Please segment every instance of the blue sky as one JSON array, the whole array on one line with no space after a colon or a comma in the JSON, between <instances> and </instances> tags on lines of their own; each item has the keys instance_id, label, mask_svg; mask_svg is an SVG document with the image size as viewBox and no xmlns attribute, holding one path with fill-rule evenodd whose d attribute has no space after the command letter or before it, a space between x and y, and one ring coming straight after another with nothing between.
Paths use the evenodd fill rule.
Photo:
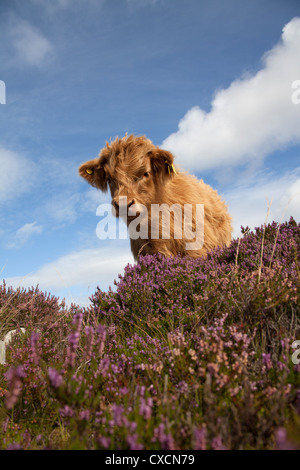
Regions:
<instances>
[{"instance_id":1,"label":"blue sky","mask_svg":"<svg viewBox=\"0 0 300 470\"><path fill-rule=\"evenodd\" d=\"M15 287L36 285L67 300L86 305L97 284L105 291L129 262L133 262L128 240L99 240L96 235L98 204L109 201L109 197L88 186L78 175L77 169L81 163L96 156L107 140L128 133L144 135L175 154L177 164L192 172L219 191L227 202L234 219L234 237L239 236L241 225L253 227L264 224L269 199L272 203L268 220L287 220L291 215L300 222L300 106L295 82L300 79L300 0L213 0L209 2L198 0L51 0L0 0L0 79L6 84L6 104L0 104L0 276Z\"/></svg>"}]
</instances>

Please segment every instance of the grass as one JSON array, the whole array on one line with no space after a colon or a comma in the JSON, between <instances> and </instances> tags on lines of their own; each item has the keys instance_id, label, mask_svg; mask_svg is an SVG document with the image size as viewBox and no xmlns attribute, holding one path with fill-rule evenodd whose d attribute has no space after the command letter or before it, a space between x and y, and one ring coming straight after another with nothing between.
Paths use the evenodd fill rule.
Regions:
<instances>
[{"instance_id":1,"label":"grass","mask_svg":"<svg viewBox=\"0 0 300 470\"><path fill-rule=\"evenodd\" d=\"M213 250L206 259L174 258L168 259L158 255L141 257L137 266L127 266L114 291L103 292L97 289L88 308L80 308L73 304L69 309L55 297L35 289L14 291L3 284L0 288L0 336L9 330L26 326L26 335L15 338L7 351L7 364L0 366L0 449L11 449L273 449L300 448L300 366L292 362L294 340L300 339L299 273L300 247L300 225L292 219L284 224L266 224L252 232L245 228L240 239L233 240L231 247Z\"/></svg>"}]
</instances>

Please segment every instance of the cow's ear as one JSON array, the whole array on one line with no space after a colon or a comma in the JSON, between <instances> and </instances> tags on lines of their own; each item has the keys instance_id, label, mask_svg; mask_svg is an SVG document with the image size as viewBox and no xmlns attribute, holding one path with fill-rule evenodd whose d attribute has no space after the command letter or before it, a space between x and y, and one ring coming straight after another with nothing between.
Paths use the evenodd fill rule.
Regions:
<instances>
[{"instance_id":1,"label":"cow's ear","mask_svg":"<svg viewBox=\"0 0 300 470\"><path fill-rule=\"evenodd\" d=\"M108 187L107 182L107 177L105 171L103 167L103 160L101 157L93 160L88 161L82 164L79 168L79 175L85 179L88 183L106 193Z\"/></svg>"},{"instance_id":2,"label":"cow's ear","mask_svg":"<svg viewBox=\"0 0 300 470\"><path fill-rule=\"evenodd\" d=\"M176 172L173 162L174 158L171 152L158 148L149 151L147 155L150 157L151 166L154 174L160 175L163 179L165 178L172 177Z\"/></svg>"}]
</instances>

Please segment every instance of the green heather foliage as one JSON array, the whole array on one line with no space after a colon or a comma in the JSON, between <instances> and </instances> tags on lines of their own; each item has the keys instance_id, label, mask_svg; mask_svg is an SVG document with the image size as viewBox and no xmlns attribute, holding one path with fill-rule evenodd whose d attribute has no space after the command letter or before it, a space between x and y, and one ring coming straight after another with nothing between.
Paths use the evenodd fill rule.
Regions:
<instances>
[{"instance_id":1,"label":"green heather foliage","mask_svg":"<svg viewBox=\"0 0 300 470\"><path fill-rule=\"evenodd\" d=\"M88 308L66 307L63 302L36 289L15 291L0 285L0 340L9 329L26 327L26 335L17 335L7 350L7 364L0 366L0 449L287 449L300 448L300 365L292 363L293 341L300 338L300 225L292 219L284 224L271 223L252 232L242 228L243 238L233 241L230 247L213 250L206 259L170 258L159 256L143 256L137 265L127 267L116 285L116 291L103 292L98 288Z\"/></svg>"}]
</instances>

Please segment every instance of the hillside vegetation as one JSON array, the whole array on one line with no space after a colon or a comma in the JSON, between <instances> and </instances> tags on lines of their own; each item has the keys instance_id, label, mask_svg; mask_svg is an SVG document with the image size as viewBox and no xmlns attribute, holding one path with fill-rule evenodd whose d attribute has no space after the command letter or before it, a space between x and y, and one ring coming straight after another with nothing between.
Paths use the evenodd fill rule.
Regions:
<instances>
[{"instance_id":1,"label":"hillside vegetation","mask_svg":"<svg viewBox=\"0 0 300 470\"><path fill-rule=\"evenodd\" d=\"M88 308L66 307L62 301L35 288L28 291L11 289L4 284L0 287L0 337L13 328L25 327L27 333L18 335L7 349L7 364L0 366L0 449L287 449L300 448L300 366L296 349L291 346L300 337L300 225L291 219L283 224L274 223L249 231L242 228L243 236L228 247L210 252L206 259L174 258L167 259L161 256L143 256L137 265L127 267L117 283L115 291L96 291Z\"/></svg>"}]
</instances>

